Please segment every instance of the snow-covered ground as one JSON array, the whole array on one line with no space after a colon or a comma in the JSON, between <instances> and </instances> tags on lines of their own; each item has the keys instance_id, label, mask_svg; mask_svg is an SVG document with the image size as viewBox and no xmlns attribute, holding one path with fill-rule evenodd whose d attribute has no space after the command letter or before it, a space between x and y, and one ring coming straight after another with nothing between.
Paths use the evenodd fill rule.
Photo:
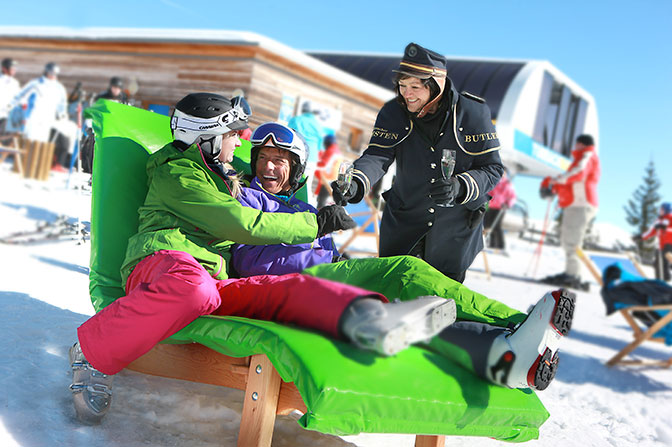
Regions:
<instances>
[{"instance_id":1,"label":"snow-covered ground","mask_svg":"<svg viewBox=\"0 0 672 447\"><path fill-rule=\"evenodd\" d=\"M115 379L113 407L99 427L82 426L75 420L68 386L71 381L66 349L75 341L75 328L94 313L88 298L89 244L66 241L29 245L0 245L0 405L0 446L196 446L235 445L242 408L242 391L124 372ZM579 292L574 327L562 350L559 372L553 384L539 395L552 416L541 428L540 439L527 445L550 446L672 446L672 369L608 368L603 363L631 339L631 332L618 314L607 319L597 285L593 282L590 292ZM0 236L34 228L38 221L52 221L62 214L89 224L90 194L65 187L67 175L54 173L48 182L22 180L5 165L0 165ZM558 272L563 268L563 255L557 247L544 247L536 273L531 262L535 244L508 236L508 254L487 253L491 276L486 275L482 256L478 256L467 276L467 286L524 311L550 288L530 279ZM340 438L303 430L292 415L278 418L272 446L413 446L412 435L365 434ZM486 438L447 437L446 445L489 446L505 444ZM664 359L672 355L672 348L649 343L635 352L651 358ZM359 238L359 245L373 244L373 238ZM83 184L87 178L74 178L70 186Z\"/></svg>"}]
</instances>

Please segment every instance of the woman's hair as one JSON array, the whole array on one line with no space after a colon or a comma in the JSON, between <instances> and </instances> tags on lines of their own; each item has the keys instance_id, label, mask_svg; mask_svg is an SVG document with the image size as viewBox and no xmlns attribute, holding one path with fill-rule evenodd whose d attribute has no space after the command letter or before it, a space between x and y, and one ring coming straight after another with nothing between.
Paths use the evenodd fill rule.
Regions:
<instances>
[{"instance_id":1,"label":"woman's hair","mask_svg":"<svg viewBox=\"0 0 672 447\"><path fill-rule=\"evenodd\" d=\"M230 182L230 188L232 196L237 199L240 195L242 186L241 181L242 173L237 173L234 175L227 175L228 179ZM233 166L228 163L224 163L225 172L230 172L234 171Z\"/></svg>"},{"instance_id":2,"label":"woman's hair","mask_svg":"<svg viewBox=\"0 0 672 447\"><path fill-rule=\"evenodd\" d=\"M425 79L419 79L422 83L424 85L428 87L430 91L430 97L428 102L431 102L440 92L440 88L436 81L433 77ZM396 99L401 105L406 106L406 104L403 98L400 93L399 86L399 81L406 79L414 77L403 73L397 73L393 80L394 84L394 89L396 93Z\"/></svg>"}]
</instances>

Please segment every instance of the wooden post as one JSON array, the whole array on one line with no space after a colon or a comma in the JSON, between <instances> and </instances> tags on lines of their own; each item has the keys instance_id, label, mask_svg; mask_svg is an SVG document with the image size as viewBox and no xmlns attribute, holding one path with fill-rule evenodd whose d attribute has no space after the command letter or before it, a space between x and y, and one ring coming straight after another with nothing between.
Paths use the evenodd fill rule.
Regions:
<instances>
[{"instance_id":1,"label":"wooden post","mask_svg":"<svg viewBox=\"0 0 672 447\"><path fill-rule=\"evenodd\" d=\"M415 447L445 447L445 436L441 435L416 435Z\"/></svg>"},{"instance_id":2,"label":"wooden post","mask_svg":"<svg viewBox=\"0 0 672 447\"><path fill-rule=\"evenodd\" d=\"M581 248L576 248L576 252L579 257L583 262L589 270L600 286L604 286L601 274L590 258L585 254Z\"/></svg>"},{"instance_id":3,"label":"wooden post","mask_svg":"<svg viewBox=\"0 0 672 447\"><path fill-rule=\"evenodd\" d=\"M31 140L25 139L23 145L26 151L26 156L24 170L24 176L27 178L32 178L32 173L34 169L34 166L37 160L36 157L36 146L38 142Z\"/></svg>"},{"instance_id":4,"label":"wooden post","mask_svg":"<svg viewBox=\"0 0 672 447\"><path fill-rule=\"evenodd\" d=\"M482 252L484 264L484 267L487 277L488 280L491 280L491 272L489 266L487 255L484 247L481 252Z\"/></svg>"},{"instance_id":5,"label":"wooden post","mask_svg":"<svg viewBox=\"0 0 672 447\"><path fill-rule=\"evenodd\" d=\"M55 142L45 142L42 147L42 151L40 163L40 169L37 178L44 181L48 180L50 171L53 164L53 158L55 147Z\"/></svg>"},{"instance_id":6,"label":"wooden post","mask_svg":"<svg viewBox=\"0 0 672 447\"><path fill-rule=\"evenodd\" d=\"M270 361L265 355L253 355L251 359L249 368L247 384L237 445L239 447L270 447L272 438L278 403L281 381L280 377Z\"/></svg>"}]
</instances>

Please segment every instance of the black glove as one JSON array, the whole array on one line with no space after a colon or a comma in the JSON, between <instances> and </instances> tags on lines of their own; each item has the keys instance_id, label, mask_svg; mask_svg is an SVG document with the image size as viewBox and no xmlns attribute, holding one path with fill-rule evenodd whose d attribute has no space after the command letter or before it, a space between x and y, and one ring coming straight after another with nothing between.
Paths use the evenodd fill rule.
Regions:
<instances>
[{"instance_id":1,"label":"black glove","mask_svg":"<svg viewBox=\"0 0 672 447\"><path fill-rule=\"evenodd\" d=\"M343 261L351 259L349 255L346 254L348 253L343 253L343 254L335 256L332 257L332 263L340 262Z\"/></svg>"},{"instance_id":2,"label":"black glove","mask_svg":"<svg viewBox=\"0 0 672 447\"><path fill-rule=\"evenodd\" d=\"M350 217L342 206L333 205L323 207L319 210L317 216L318 229L317 238L334 231L351 229L356 227L355 221Z\"/></svg>"},{"instance_id":3,"label":"black glove","mask_svg":"<svg viewBox=\"0 0 672 447\"><path fill-rule=\"evenodd\" d=\"M641 235L639 234L635 234L637 235L632 236L632 240L636 243L640 243L643 240Z\"/></svg>"},{"instance_id":4,"label":"black glove","mask_svg":"<svg viewBox=\"0 0 672 447\"><path fill-rule=\"evenodd\" d=\"M357 182L353 180L350 184L349 189L345 192L341 191L337 181L333 181L330 185L332 189L332 194L335 204L342 206L346 206L348 202L352 199L357 195L358 189ZM351 203L355 203L354 199Z\"/></svg>"},{"instance_id":5,"label":"black glove","mask_svg":"<svg viewBox=\"0 0 672 447\"><path fill-rule=\"evenodd\" d=\"M458 196L460 195L461 188L460 181L455 177L451 177L447 179L441 179L430 186L430 197L438 206L445 206L454 205Z\"/></svg>"},{"instance_id":6,"label":"black glove","mask_svg":"<svg viewBox=\"0 0 672 447\"><path fill-rule=\"evenodd\" d=\"M667 225L663 223L659 223L655 225L655 229L658 230L665 230L667 227Z\"/></svg>"}]
</instances>

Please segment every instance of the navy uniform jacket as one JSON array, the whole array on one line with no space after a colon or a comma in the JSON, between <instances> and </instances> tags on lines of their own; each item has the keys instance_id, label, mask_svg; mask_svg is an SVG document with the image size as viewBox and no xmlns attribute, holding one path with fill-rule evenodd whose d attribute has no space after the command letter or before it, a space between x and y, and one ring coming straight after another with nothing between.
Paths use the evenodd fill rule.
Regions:
<instances>
[{"instance_id":1,"label":"navy uniform jacket","mask_svg":"<svg viewBox=\"0 0 672 447\"><path fill-rule=\"evenodd\" d=\"M458 273L466 270L483 247L481 218L473 228L468 227L473 213L489 200L487 193L495 187L501 177L503 169L498 151L500 147L489 109L480 98L457 93L451 85L452 103L447 111L436 142L432 145L418 132L406 111L395 99L386 103L379 112L368 148L354 164L354 176L365 193L384 175L392 163L396 161L396 177L390 190L383 194L386 204L381 222L379 253L380 257L407 254L425 236L425 260L443 273ZM455 174L462 182L464 198L453 207L438 207L429 196L430 184L442 178L441 159L443 148L457 150Z\"/></svg>"}]
</instances>

